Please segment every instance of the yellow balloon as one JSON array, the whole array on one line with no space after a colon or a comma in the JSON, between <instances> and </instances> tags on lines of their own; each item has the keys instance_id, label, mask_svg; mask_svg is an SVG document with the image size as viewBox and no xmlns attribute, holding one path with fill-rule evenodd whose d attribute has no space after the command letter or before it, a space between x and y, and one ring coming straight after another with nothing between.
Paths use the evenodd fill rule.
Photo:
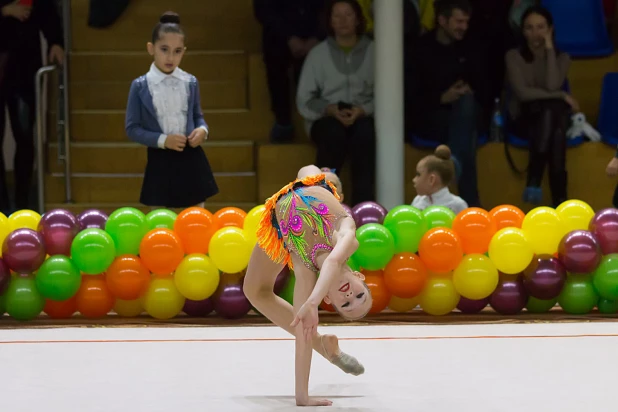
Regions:
<instances>
[{"instance_id":1,"label":"yellow balloon","mask_svg":"<svg viewBox=\"0 0 618 412\"><path fill-rule=\"evenodd\" d=\"M413 310L418 304L420 299L418 296L411 298L401 298L394 296L392 296L389 302L388 307L392 310L398 312L407 312Z\"/></svg>"},{"instance_id":2,"label":"yellow balloon","mask_svg":"<svg viewBox=\"0 0 618 412\"><path fill-rule=\"evenodd\" d=\"M27 228L32 230L37 231L38 225L41 218L40 214L34 211L25 209L15 212L8 217L9 227L11 232L18 229Z\"/></svg>"},{"instance_id":3,"label":"yellow balloon","mask_svg":"<svg viewBox=\"0 0 618 412\"><path fill-rule=\"evenodd\" d=\"M219 284L220 276L218 269L209 257L205 255L196 253L185 256L177 268L174 275L175 284L179 292L188 299L197 301L209 298L216 290Z\"/></svg>"},{"instance_id":4,"label":"yellow balloon","mask_svg":"<svg viewBox=\"0 0 618 412\"><path fill-rule=\"evenodd\" d=\"M429 278L423 291L420 295L419 303L423 311L431 315L439 316L448 314L456 308L459 302L460 296L457 292L451 280L446 278Z\"/></svg>"},{"instance_id":5,"label":"yellow balloon","mask_svg":"<svg viewBox=\"0 0 618 412\"><path fill-rule=\"evenodd\" d=\"M265 210L265 205L258 205L249 211L245 217L243 225L243 229L247 235L248 239L253 247L257 241L257 232L260 221Z\"/></svg>"},{"instance_id":6,"label":"yellow balloon","mask_svg":"<svg viewBox=\"0 0 618 412\"><path fill-rule=\"evenodd\" d=\"M553 254L557 252L559 244L563 237L567 232L566 227L558 214L553 208L545 207L538 207L528 212L522 223L522 229L531 245L534 253L538 255L543 254Z\"/></svg>"},{"instance_id":7,"label":"yellow balloon","mask_svg":"<svg viewBox=\"0 0 618 412\"><path fill-rule=\"evenodd\" d=\"M0 211L0 256L2 256L2 245L4 240L9 234L11 232L8 218L2 213Z\"/></svg>"},{"instance_id":8,"label":"yellow balloon","mask_svg":"<svg viewBox=\"0 0 618 412\"><path fill-rule=\"evenodd\" d=\"M119 316L124 317L135 317L140 315L144 310L140 299L130 300L126 300L116 299L113 309Z\"/></svg>"},{"instance_id":9,"label":"yellow balloon","mask_svg":"<svg viewBox=\"0 0 618 412\"><path fill-rule=\"evenodd\" d=\"M473 300L480 300L490 296L498 284L499 280L499 274L494 264L489 258L484 255L478 254L471 254L465 256L454 272L453 277L453 283L455 288L460 295Z\"/></svg>"},{"instance_id":10,"label":"yellow balloon","mask_svg":"<svg viewBox=\"0 0 618 412\"><path fill-rule=\"evenodd\" d=\"M219 229L212 237L209 244L209 255L215 265L221 272L230 273L237 273L243 271L248 266L249 260L253 247L243 229L229 226Z\"/></svg>"},{"instance_id":11,"label":"yellow balloon","mask_svg":"<svg viewBox=\"0 0 618 412\"><path fill-rule=\"evenodd\" d=\"M502 229L495 233L490 242L488 254L491 260L499 271L508 274L517 274L523 271L531 262L534 254L531 246L524 232L518 228L508 227Z\"/></svg>"},{"instance_id":12,"label":"yellow balloon","mask_svg":"<svg viewBox=\"0 0 618 412\"><path fill-rule=\"evenodd\" d=\"M580 200L568 200L559 205L556 209L556 211L565 226L566 233L576 230L588 230L590 221L594 216L594 210L587 203Z\"/></svg>"},{"instance_id":13,"label":"yellow balloon","mask_svg":"<svg viewBox=\"0 0 618 412\"><path fill-rule=\"evenodd\" d=\"M153 278L147 291L141 299L141 302L146 312L154 318L163 320L172 318L176 316L181 312L185 302L185 297L180 294L175 285L172 276L165 278Z\"/></svg>"}]
</instances>

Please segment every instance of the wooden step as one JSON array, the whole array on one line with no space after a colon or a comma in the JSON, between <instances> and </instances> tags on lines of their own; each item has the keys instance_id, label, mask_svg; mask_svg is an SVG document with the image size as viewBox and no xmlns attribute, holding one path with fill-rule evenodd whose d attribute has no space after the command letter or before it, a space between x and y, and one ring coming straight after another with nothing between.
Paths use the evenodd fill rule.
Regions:
<instances>
[{"instance_id":1,"label":"wooden step","mask_svg":"<svg viewBox=\"0 0 618 412\"><path fill-rule=\"evenodd\" d=\"M70 204L62 203L46 203L45 207L46 210L59 209L65 209L77 214L89 209L97 209L109 215L116 210L123 207L133 207L147 214L152 210L150 207L137 203L120 203L116 204L112 203L74 203ZM230 207L236 207L248 212L257 204L244 202L231 203L205 202L205 209L209 210L212 214L223 208Z\"/></svg>"},{"instance_id":2,"label":"wooden step","mask_svg":"<svg viewBox=\"0 0 618 412\"><path fill-rule=\"evenodd\" d=\"M130 85L128 81L117 82L111 81L103 82L71 82L70 87L70 103L73 110L122 110L126 108ZM248 109L247 82L243 81L199 81L202 106L205 110L232 109ZM51 94L49 99L51 111L57 109L59 88L50 87Z\"/></svg>"},{"instance_id":3,"label":"wooden step","mask_svg":"<svg viewBox=\"0 0 618 412\"><path fill-rule=\"evenodd\" d=\"M204 116L209 128L209 140L246 140L267 141L269 133L273 123L272 117L258 112L243 110L204 110ZM119 110L76 110L71 112L70 126L72 139L81 142L125 142L129 141L125 131L125 111ZM57 141L57 130L55 125L56 113L52 111L48 117L48 141Z\"/></svg>"},{"instance_id":4,"label":"wooden step","mask_svg":"<svg viewBox=\"0 0 618 412\"><path fill-rule=\"evenodd\" d=\"M147 158L147 151L144 146L133 143L71 143L72 173L141 173L145 170ZM252 141L222 141L220 142L206 142L203 146L211 167L215 173L255 172L254 145ZM55 173L61 173L64 169L63 163L57 161L58 145L55 143L49 145L48 158L48 170Z\"/></svg>"},{"instance_id":5,"label":"wooden step","mask_svg":"<svg viewBox=\"0 0 618 412\"><path fill-rule=\"evenodd\" d=\"M71 54L70 61L70 77L72 82L96 82L101 81L128 82L127 88L133 79L147 73L153 60L147 53L131 52L79 52ZM243 51L198 51L184 55L181 68L194 76L201 81L246 81L248 73L247 66L248 55Z\"/></svg>"},{"instance_id":6,"label":"wooden step","mask_svg":"<svg viewBox=\"0 0 618 412\"><path fill-rule=\"evenodd\" d=\"M240 49L258 51L261 43L261 27L253 15L252 0L233 0L219 1L185 0L173 2L166 0L132 0L128 7L116 22L109 27L102 29L91 28L87 25L90 8L88 0L71 0L72 50L141 50L145 50L146 43L151 40L151 33L161 14L170 9L179 14L186 34L186 45L189 49L236 50Z\"/></svg>"},{"instance_id":7,"label":"wooden step","mask_svg":"<svg viewBox=\"0 0 618 412\"><path fill-rule=\"evenodd\" d=\"M73 201L77 203L109 203L122 204L139 203L143 174L101 174L73 173L71 179L73 195ZM256 202L257 180L255 173L236 173L232 174L216 173L215 178L221 192L208 200L221 203L236 202ZM64 201L64 175L59 173L46 176L46 185L45 189L46 203L60 203Z\"/></svg>"}]
</instances>

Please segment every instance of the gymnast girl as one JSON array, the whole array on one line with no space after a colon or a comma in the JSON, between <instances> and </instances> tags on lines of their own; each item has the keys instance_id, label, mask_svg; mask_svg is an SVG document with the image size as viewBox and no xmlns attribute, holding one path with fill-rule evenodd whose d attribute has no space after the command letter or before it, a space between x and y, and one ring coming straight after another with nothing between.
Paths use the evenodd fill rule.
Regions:
<instances>
[{"instance_id":1,"label":"gymnast girl","mask_svg":"<svg viewBox=\"0 0 618 412\"><path fill-rule=\"evenodd\" d=\"M357 359L339 350L337 337L332 335L321 335L317 333L318 317L318 305L323 301L331 305L346 320L357 320L363 318L371 309L372 297L361 273L353 271L346 262L358 247L355 223L342 206L335 185L321 170L314 166L307 166L300 169L297 178L267 200L258 231L258 243L252 253L244 282L244 291L251 304L274 323L295 336L295 390L296 404L300 406L328 406L332 404L330 400L308 398L308 388L312 349L348 374L359 375L365 371ZM293 269L296 277L293 301L294 307L273 292L274 281L286 263Z\"/></svg>"}]
</instances>

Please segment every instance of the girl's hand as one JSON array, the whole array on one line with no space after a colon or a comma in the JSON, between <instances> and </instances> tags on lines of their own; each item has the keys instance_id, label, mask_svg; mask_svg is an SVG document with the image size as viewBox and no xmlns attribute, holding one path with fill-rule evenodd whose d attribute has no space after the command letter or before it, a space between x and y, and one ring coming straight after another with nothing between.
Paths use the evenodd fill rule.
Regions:
<instances>
[{"instance_id":1,"label":"girl's hand","mask_svg":"<svg viewBox=\"0 0 618 412\"><path fill-rule=\"evenodd\" d=\"M310 398L304 399L298 399L297 397L296 401L296 405L299 406L330 406L332 405L332 401L325 399L314 399Z\"/></svg>"},{"instance_id":2,"label":"girl's hand","mask_svg":"<svg viewBox=\"0 0 618 412\"><path fill-rule=\"evenodd\" d=\"M580 108L578 103L571 95L565 94L564 100L569 104L574 112L579 112L580 110Z\"/></svg>"},{"instance_id":3,"label":"girl's hand","mask_svg":"<svg viewBox=\"0 0 618 412\"><path fill-rule=\"evenodd\" d=\"M188 139L189 145L192 147L196 147L200 145L205 141L207 136L206 131L202 128L197 128L189 135Z\"/></svg>"},{"instance_id":4,"label":"girl's hand","mask_svg":"<svg viewBox=\"0 0 618 412\"><path fill-rule=\"evenodd\" d=\"M291 327L295 327L300 324L303 332L303 335L307 342L310 342L317 332L317 327L319 322L318 313L318 307L308 302L302 305L302 306L291 324Z\"/></svg>"},{"instance_id":5,"label":"girl's hand","mask_svg":"<svg viewBox=\"0 0 618 412\"><path fill-rule=\"evenodd\" d=\"M606 171L607 175L611 177L615 177L618 173L618 158L614 157L612 159L607 166Z\"/></svg>"},{"instance_id":6,"label":"girl's hand","mask_svg":"<svg viewBox=\"0 0 618 412\"><path fill-rule=\"evenodd\" d=\"M8 17L12 17L22 22L26 21L30 16L31 11L31 7L20 4L20 0L15 0L15 1L1 8L1 12L3 16Z\"/></svg>"},{"instance_id":7,"label":"girl's hand","mask_svg":"<svg viewBox=\"0 0 618 412\"><path fill-rule=\"evenodd\" d=\"M168 135L165 141L165 147L169 149L174 150L181 152L183 151L186 146L187 140L186 136L180 135Z\"/></svg>"}]
</instances>

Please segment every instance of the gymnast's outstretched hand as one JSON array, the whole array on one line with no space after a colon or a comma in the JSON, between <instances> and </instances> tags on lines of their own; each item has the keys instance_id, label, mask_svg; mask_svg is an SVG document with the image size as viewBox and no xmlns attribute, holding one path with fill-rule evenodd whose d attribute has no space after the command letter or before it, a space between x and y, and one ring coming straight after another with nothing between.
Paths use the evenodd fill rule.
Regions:
<instances>
[{"instance_id":1,"label":"gymnast's outstretched hand","mask_svg":"<svg viewBox=\"0 0 618 412\"><path fill-rule=\"evenodd\" d=\"M299 311L296 315L292 323L291 322L291 327L296 327L300 322L304 337L308 343L310 342L317 332L317 327L319 322L318 313L318 307L309 302L302 305Z\"/></svg>"}]
</instances>

